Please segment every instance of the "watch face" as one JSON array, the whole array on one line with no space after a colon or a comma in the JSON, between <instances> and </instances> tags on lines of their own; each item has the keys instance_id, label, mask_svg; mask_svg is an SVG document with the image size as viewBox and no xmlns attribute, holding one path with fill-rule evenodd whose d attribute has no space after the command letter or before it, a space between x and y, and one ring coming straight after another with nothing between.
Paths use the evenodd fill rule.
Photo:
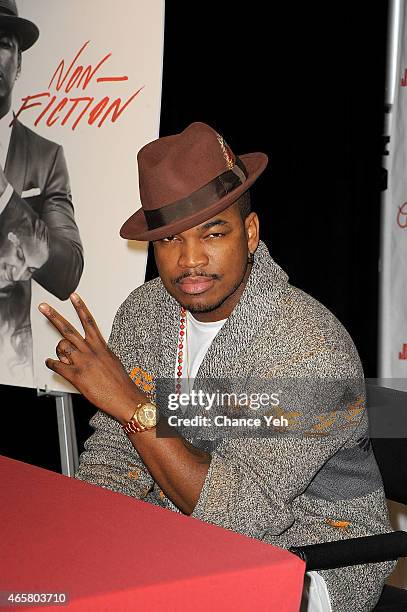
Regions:
<instances>
[{"instance_id":1,"label":"watch face","mask_svg":"<svg viewBox=\"0 0 407 612\"><path fill-rule=\"evenodd\" d=\"M141 425L147 428L151 428L156 426L157 422L157 406L151 403L146 403L138 410L137 415L137 419Z\"/></svg>"}]
</instances>

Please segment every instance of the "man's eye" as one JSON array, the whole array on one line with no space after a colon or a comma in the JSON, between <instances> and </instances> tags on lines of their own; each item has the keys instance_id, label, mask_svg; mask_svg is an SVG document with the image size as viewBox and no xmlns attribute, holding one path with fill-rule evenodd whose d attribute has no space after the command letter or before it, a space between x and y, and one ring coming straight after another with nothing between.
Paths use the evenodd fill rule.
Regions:
<instances>
[{"instance_id":1,"label":"man's eye","mask_svg":"<svg viewBox=\"0 0 407 612\"><path fill-rule=\"evenodd\" d=\"M6 37L1 37L0 40L0 44L2 47L11 48L12 46L12 41L10 38Z\"/></svg>"},{"instance_id":2,"label":"man's eye","mask_svg":"<svg viewBox=\"0 0 407 612\"><path fill-rule=\"evenodd\" d=\"M172 242L174 241L176 237L174 236L169 236L164 238L163 237L162 242Z\"/></svg>"},{"instance_id":3,"label":"man's eye","mask_svg":"<svg viewBox=\"0 0 407 612\"><path fill-rule=\"evenodd\" d=\"M206 236L207 237L211 238L212 237L218 238L219 237L224 236L224 234L219 232L215 233L212 233Z\"/></svg>"}]
</instances>

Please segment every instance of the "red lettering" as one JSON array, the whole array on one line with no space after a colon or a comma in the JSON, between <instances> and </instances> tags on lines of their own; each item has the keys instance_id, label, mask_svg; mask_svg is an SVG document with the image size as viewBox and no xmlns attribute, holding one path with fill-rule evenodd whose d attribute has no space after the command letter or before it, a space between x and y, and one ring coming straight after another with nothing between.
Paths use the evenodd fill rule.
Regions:
<instances>
[{"instance_id":1,"label":"red lettering","mask_svg":"<svg viewBox=\"0 0 407 612\"><path fill-rule=\"evenodd\" d=\"M57 112L63 109L68 101L68 99L67 98L63 98L57 105L48 118L47 122L46 120L46 126L47 124L50 128L54 123L56 123L60 117L59 114L57 117L53 118Z\"/></svg>"},{"instance_id":2,"label":"red lettering","mask_svg":"<svg viewBox=\"0 0 407 612\"><path fill-rule=\"evenodd\" d=\"M88 100L93 100L93 98L85 97L81 97L83 98L71 98L70 101L74 103L73 104L70 110L64 118L61 123L63 127L67 122L73 112L80 101Z\"/></svg>"},{"instance_id":3,"label":"red lettering","mask_svg":"<svg viewBox=\"0 0 407 612\"><path fill-rule=\"evenodd\" d=\"M96 73L111 56L111 53L106 54L98 63L94 68L89 64L85 69L83 65L77 65L72 74L71 72L80 56L90 41L87 41L78 52L71 63L64 75L65 60L62 59L57 68L48 86L49 90L55 78L57 77L56 90L59 91L64 84L70 74L71 75L65 87L65 92L68 93L75 85L78 89L82 84L82 90L85 90L93 78ZM105 80L125 80L129 77L123 76L125 77L105 77Z\"/></svg>"},{"instance_id":4,"label":"red lettering","mask_svg":"<svg viewBox=\"0 0 407 612\"><path fill-rule=\"evenodd\" d=\"M407 201L400 206L398 208L397 219L397 223L399 227L403 229L407 228Z\"/></svg>"},{"instance_id":5,"label":"red lettering","mask_svg":"<svg viewBox=\"0 0 407 612\"><path fill-rule=\"evenodd\" d=\"M73 87L76 83L77 88L79 88L83 79L84 79L84 83L82 86L82 90L85 90L88 85L96 72L102 65L112 54L108 54L99 62L93 70L91 66L87 66L86 70L82 66L78 66L75 70L66 87L65 90L68 93Z\"/></svg>"},{"instance_id":6,"label":"red lettering","mask_svg":"<svg viewBox=\"0 0 407 612\"><path fill-rule=\"evenodd\" d=\"M399 352L399 359L402 360L407 360L407 345L405 342L402 346L402 352Z\"/></svg>"},{"instance_id":7,"label":"red lettering","mask_svg":"<svg viewBox=\"0 0 407 612\"><path fill-rule=\"evenodd\" d=\"M42 93L31 95L26 96L22 98L22 104L19 109L15 115L16 120L23 111L36 106L40 106L43 104L40 102L36 102L28 105L28 101L42 97L49 97L51 93L47 92L42 92Z\"/></svg>"},{"instance_id":8,"label":"red lettering","mask_svg":"<svg viewBox=\"0 0 407 612\"><path fill-rule=\"evenodd\" d=\"M127 76L123 76L121 77L98 77L97 80L98 84L100 82L113 82L129 80Z\"/></svg>"},{"instance_id":9,"label":"red lettering","mask_svg":"<svg viewBox=\"0 0 407 612\"><path fill-rule=\"evenodd\" d=\"M41 110L34 123L36 127L46 116L45 125L51 127L59 122L62 127L73 121L70 129L75 130L87 113L87 121L89 125L96 125L100 128L107 119L115 123L145 86L142 86L125 101L121 96L114 99L106 95L95 104L95 97L90 96L68 97L59 97L57 92L62 91L68 93L75 88L83 91L87 89L90 83L116 83L129 80L127 75L94 77L104 64L108 61L112 54L108 53L94 66L90 64L86 66L79 64L79 58L89 44L89 39L81 47L69 65L67 65L63 57L59 63L49 83L48 88L54 87L55 95L48 91L24 97L21 101L21 105L16 115L17 118L23 111L39 106ZM76 110L82 102L83 106L76 118L72 117ZM45 96L49 99L47 103L42 102ZM65 110L65 116L61 111Z\"/></svg>"},{"instance_id":10,"label":"red lettering","mask_svg":"<svg viewBox=\"0 0 407 612\"><path fill-rule=\"evenodd\" d=\"M78 87L83 78L84 76L85 78L85 82L82 88L84 90L88 85L94 75L99 69L107 60L107 59L111 57L111 53L110 53L100 60L100 61L93 70L92 70L91 66L88 66L83 73L81 78L78 84Z\"/></svg>"},{"instance_id":11,"label":"red lettering","mask_svg":"<svg viewBox=\"0 0 407 612\"><path fill-rule=\"evenodd\" d=\"M65 75L63 77L63 72L65 64L64 59L62 59L55 72L48 86L49 90L58 72L59 74L56 86L57 91L59 91L69 74L75 63L79 57L90 41L88 39L81 48L76 55L69 67Z\"/></svg>"},{"instance_id":12,"label":"red lettering","mask_svg":"<svg viewBox=\"0 0 407 612\"><path fill-rule=\"evenodd\" d=\"M37 126L39 122L40 122L42 118L53 104L56 98L55 94L42 112L41 112L39 116L34 123L35 126Z\"/></svg>"},{"instance_id":13,"label":"red lettering","mask_svg":"<svg viewBox=\"0 0 407 612\"><path fill-rule=\"evenodd\" d=\"M103 111L106 106L109 102L110 98L106 96L106 97L101 100L94 108L90 113L88 121L88 124L91 125L93 124Z\"/></svg>"},{"instance_id":14,"label":"red lettering","mask_svg":"<svg viewBox=\"0 0 407 612\"><path fill-rule=\"evenodd\" d=\"M94 100L94 98L88 98L88 104L80 114L76 120L73 124L71 129L74 130L79 123L83 116L86 112L88 109L90 105Z\"/></svg>"},{"instance_id":15,"label":"red lettering","mask_svg":"<svg viewBox=\"0 0 407 612\"><path fill-rule=\"evenodd\" d=\"M114 123L120 116L128 106L144 87L143 85L139 90L134 93L120 109L121 99L122 98L118 98L112 102L112 103L109 107L98 124L99 129L100 128L113 109L113 115L110 122Z\"/></svg>"},{"instance_id":16,"label":"red lettering","mask_svg":"<svg viewBox=\"0 0 407 612\"><path fill-rule=\"evenodd\" d=\"M68 93L72 88L75 84L75 80L76 82L81 76L83 70L83 66L78 66L69 80L67 85L65 88L65 92Z\"/></svg>"}]
</instances>

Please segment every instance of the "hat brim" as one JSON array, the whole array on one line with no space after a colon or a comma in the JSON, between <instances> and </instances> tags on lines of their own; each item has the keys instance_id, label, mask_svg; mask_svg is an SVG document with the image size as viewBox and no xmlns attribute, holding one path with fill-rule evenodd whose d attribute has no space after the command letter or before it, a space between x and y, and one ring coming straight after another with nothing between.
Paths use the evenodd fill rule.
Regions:
<instances>
[{"instance_id":1,"label":"hat brim","mask_svg":"<svg viewBox=\"0 0 407 612\"><path fill-rule=\"evenodd\" d=\"M143 209L141 208L134 213L122 226L120 230L120 235L122 238L142 241L150 241L159 240L164 238L187 230L206 221L218 213L224 210L236 201L242 194L246 192L265 169L268 162L268 158L266 154L258 152L259 153L251 153L239 156L247 171L248 175L246 181L241 185L225 196L204 209L176 222L154 229L149 230Z\"/></svg>"},{"instance_id":2,"label":"hat brim","mask_svg":"<svg viewBox=\"0 0 407 612\"><path fill-rule=\"evenodd\" d=\"M15 33L18 36L20 44L20 50L24 51L34 45L39 36L39 28L32 22L23 18L9 15L0 15L0 28L4 28L8 31Z\"/></svg>"}]
</instances>

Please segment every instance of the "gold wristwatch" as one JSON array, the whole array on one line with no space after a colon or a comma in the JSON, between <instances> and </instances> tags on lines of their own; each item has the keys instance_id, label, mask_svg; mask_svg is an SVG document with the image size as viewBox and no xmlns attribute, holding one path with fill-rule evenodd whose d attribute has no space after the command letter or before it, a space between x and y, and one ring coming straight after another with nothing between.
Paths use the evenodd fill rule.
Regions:
<instances>
[{"instance_id":1,"label":"gold wristwatch","mask_svg":"<svg viewBox=\"0 0 407 612\"><path fill-rule=\"evenodd\" d=\"M127 435L147 431L156 427L159 417L157 406L153 403L148 402L143 404L138 404L135 412L129 422L122 426L124 431Z\"/></svg>"}]
</instances>

